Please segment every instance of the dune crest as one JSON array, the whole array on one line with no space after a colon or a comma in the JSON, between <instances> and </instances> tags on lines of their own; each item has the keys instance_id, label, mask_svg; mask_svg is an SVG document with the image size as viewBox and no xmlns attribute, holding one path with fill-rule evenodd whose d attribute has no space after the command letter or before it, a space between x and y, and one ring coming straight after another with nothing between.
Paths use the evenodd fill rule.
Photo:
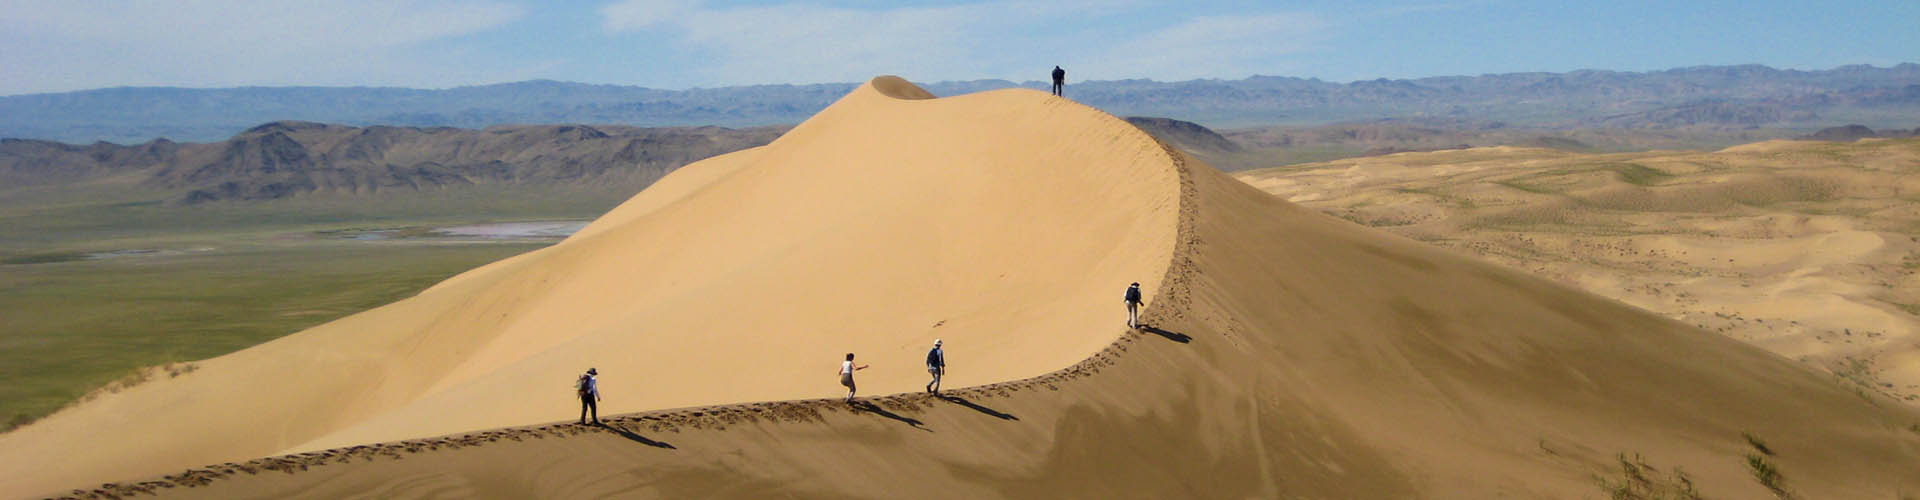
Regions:
<instances>
[{"instance_id":1,"label":"dune crest","mask_svg":"<svg viewBox=\"0 0 1920 500\"><path fill-rule=\"evenodd\" d=\"M1008 90L937 99L900 78L881 76L767 146L725 155L683 168L560 244L464 273L412 298L206 362L191 376L156 382L65 411L0 438L0 463L13 472L4 491L32 492L268 455L568 419L579 407L567 384L590 365L601 370L605 414L712 404L843 395L832 374L847 351L874 368L858 373L862 394L908 393L926 382L921 360L933 339L944 338L955 368L945 383L957 387L1030 377L1077 363L1110 344L1125 330L1120 294L1134 280L1154 291L1172 255L1179 199L1177 176L1167 152L1143 132L1110 115L1035 91ZM72 457L56 465L35 458L53 454Z\"/></svg>"}]
</instances>

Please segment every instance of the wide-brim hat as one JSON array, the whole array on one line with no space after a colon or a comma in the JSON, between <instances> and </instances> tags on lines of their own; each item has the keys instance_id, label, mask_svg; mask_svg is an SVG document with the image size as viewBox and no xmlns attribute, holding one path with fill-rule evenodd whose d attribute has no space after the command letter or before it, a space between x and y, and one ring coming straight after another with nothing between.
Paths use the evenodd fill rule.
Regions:
<instances>
[{"instance_id":1,"label":"wide-brim hat","mask_svg":"<svg viewBox=\"0 0 1920 500\"><path fill-rule=\"evenodd\" d=\"M593 375L597 375L597 370L594 368L590 368L587 372L588 374Z\"/></svg>"}]
</instances>

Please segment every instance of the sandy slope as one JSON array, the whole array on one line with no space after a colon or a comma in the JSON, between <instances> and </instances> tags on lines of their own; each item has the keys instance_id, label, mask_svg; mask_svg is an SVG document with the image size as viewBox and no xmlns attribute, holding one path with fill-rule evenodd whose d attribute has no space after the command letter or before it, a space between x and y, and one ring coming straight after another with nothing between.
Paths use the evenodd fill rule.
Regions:
<instances>
[{"instance_id":1,"label":"sandy slope","mask_svg":"<svg viewBox=\"0 0 1920 500\"><path fill-rule=\"evenodd\" d=\"M1124 325L1119 296L1129 281L1155 290L1172 255L1178 178L1163 149L1141 131L1096 110L1030 91L1002 91L935 100L902 79L877 78L768 146L691 166L561 244L463 274L418 296L201 364L197 372L101 398L0 437L0 491L11 497L170 471L197 464L570 418L579 407L568 386L588 366L600 368L607 414L717 403L840 395L835 375L843 353L854 352L874 368L858 373L864 394L905 392L924 384L921 359L932 339L944 337L956 367L948 383L959 386L1022 378L1073 365L1110 344Z\"/></svg>"},{"instance_id":2,"label":"sandy slope","mask_svg":"<svg viewBox=\"0 0 1920 500\"><path fill-rule=\"evenodd\" d=\"M101 491L152 491L189 496L276 496L684 497L688 496L1045 497L1578 498L1602 495L1593 477L1612 473L1615 454L1639 454L1661 474L1683 467L1710 498L1763 498L1771 495L1749 477L1743 431L1765 440L1788 488L1805 498L1891 498L1920 491L1920 413L1883 397L1861 393L1757 348L1552 282L1352 224L1275 198L1173 152L1146 151L1144 162L1180 172L1180 179L1155 179L1180 192L1177 215L1162 280L1156 280L1147 319L1157 330L1131 333L1088 325L1089 337L1120 338L1089 359L1044 376L965 390L952 402L915 394L887 397L862 412L823 399L632 414L616 423L620 431L548 425L334 450L203 468ZM1011 107L1073 106L1034 92L1015 91L923 102L887 102L874 108L907 108L942 121L963 121ZM680 199L634 218L660 217L755 170L743 167L708 186L677 184ZM985 348L955 359L956 370L1000 369ZM974 100L964 112L926 105ZM435 294L480 285L470 276ZM1102 117L1067 124L1092 129ZM1089 311L1112 311L1110 299Z\"/></svg>"},{"instance_id":3,"label":"sandy slope","mask_svg":"<svg viewBox=\"0 0 1920 500\"><path fill-rule=\"evenodd\" d=\"M1613 154L1577 154L1538 149L1494 148L1346 160L1240 173L1236 176L1275 194L1348 219L1523 269L1738 339L1840 375L1861 387L1920 405L1920 273L1920 174L1920 139L1847 142L1773 141L1708 152L1671 151Z\"/></svg>"}]
</instances>

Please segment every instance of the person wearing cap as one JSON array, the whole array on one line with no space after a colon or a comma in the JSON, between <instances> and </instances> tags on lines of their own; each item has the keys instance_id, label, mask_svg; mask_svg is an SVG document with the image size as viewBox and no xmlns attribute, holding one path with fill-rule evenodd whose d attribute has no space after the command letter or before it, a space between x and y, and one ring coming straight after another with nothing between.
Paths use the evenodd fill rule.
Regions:
<instances>
[{"instance_id":1,"label":"person wearing cap","mask_svg":"<svg viewBox=\"0 0 1920 500\"><path fill-rule=\"evenodd\" d=\"M589 410L592 416L592 422L600 425L597 415L597 401L601 399L597 387L597 369L589 368L577 381L576 388L582 404L580 423L584 425L588 423Z\"/></svg>"},{"instance_id":2,"label":"person wearing cap","mask_svg":"<svg viewBox=\"0 0 1920 500\"><path fill-rule=\"evenodd\" d=\"M1138 282L1133 282L1125 293L1124 300L1127 306L1129 318L1128 323L1129 328L1139 328L1138 312L1138 308L1142 301L1142 297Z\"/></svg>"},{"instance_id":3,"label":"person wearing cap","mask_svg":"<svg viewBox=\"0 0 1920 500\"><path fill-rule=\"evenodd\" d=\"M841 385L847 387L849 392L845 400L848 403L853 403L856 388L853 376L854 371L867 368L867 365L854 365L855 354L848 353L839 371Z\"/></svg>"},{"instance_id":4,"label":"person wearing cap","mask_svg":"<svg viewBox=\"0 0 1920 500\"><path fill-rule=\"evenodd\" d=\"M936 339L926 358L927 369L931 376L931 382L925 387L928 393L938 394L939 386L944 373L945 363L941 340Z\"/></svg>"}]
</instances>

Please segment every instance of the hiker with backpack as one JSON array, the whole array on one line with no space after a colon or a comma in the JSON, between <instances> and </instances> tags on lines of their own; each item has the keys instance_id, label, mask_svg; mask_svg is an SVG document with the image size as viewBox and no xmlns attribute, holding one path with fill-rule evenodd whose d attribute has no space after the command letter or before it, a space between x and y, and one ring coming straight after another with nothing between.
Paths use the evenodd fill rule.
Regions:
<instances>
[{"instance_id":1,"label":"hiker with backpack","mask_svg":"<svg viewBox=\"0 0 1920 500\"><path fill-rule=\"evenodd\" d=\"M1051 73L1053 83L1052 86L1052 94L1056 96L1063 96L1065 76L1065 71L1057 65Z\"/></svg>"},{"instance_id":2,"label":"hiker with backpack","mask_svg":"<svg viewBox=\"0 0 1920 500\"><path fill-rule=\"evenodd\" d=\"M588 423L587 418L591 409L593 424L601 424L597 416L597 402L601 399L597 387L597 369L590 368L578 378L575 385L576 391L582 403L580 424L584 425Z\"/></svg>"},{"instance_id":3,"label":"hiker with backpack","mask_svg":"<svg viewBox=\"0 0 1920 500\"><path fill-rule=\"evenodd\" d=\"M1139 286L1139 283L1135 282L1125 291L1124 300L1127 306L1129 318L1128 323L1129 328L1137 328L1140 326L1138 318L1138 309L1142 302L1142 297Z\"/></svg>"},{"instance_id":4,"label":"hiker with backpack","mask_svg":"<svg viewBox=\"0 0 1920 500\"><path fill-rule=\"evenodd\" d=\"M847 387L849 391L845 399L846 403L853 403L856 388L853 376L854 371L865 369L868 365L860 365L856 366L853 361L855 357L853 353L848 353L839 371L841 385Z\"/></svg>"},{"instance_id":5,"label":"hiker with backpack","mask_svg":"<svg viewBox=\"0 0 1920 500\"><path fill-rule=\"evenodd\" d=\"M928 393L938 394L940 384L946 364L944 358L944 354L941 346L943 341L936 339L926 358L927 367L932 379L926 388Z\"/></svg>"}]
</instances>

